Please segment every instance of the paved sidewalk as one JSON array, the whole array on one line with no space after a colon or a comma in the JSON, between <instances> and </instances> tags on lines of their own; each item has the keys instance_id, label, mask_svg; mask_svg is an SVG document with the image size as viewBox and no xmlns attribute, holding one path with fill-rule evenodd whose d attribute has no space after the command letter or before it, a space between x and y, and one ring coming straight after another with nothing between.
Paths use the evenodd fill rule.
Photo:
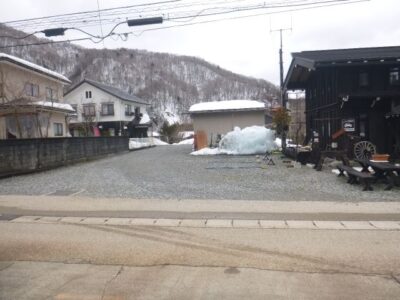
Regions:
<instances>
[{"instance_id":1,"label":"paved sidewalk","mask_svg":"<svg viewBox=\"0 0 400 300\"><path fill-rule=\"evenodd\" d=\"M395 299L400 293L400 202L368 202L346 203L316 201L308 202L191 200L95 199L82 197L40 196L0 196L0 299L208 299Z\"/></svg>"},{"instance_id":2,"label":"paved sidewalk","mask_svg":"<svg viewBox=\"0 0 400 300\"><path fill-rule=\"evenodd\" d=\"M284 299L354 300L397 299L400 293L400 285L394 276L332 273L331 274L273 271L254 268L219 267L194 267L170 265L166 266L136 267L113 265L70 264L43 262L17 262L11 263L5 262L0 264L0 299L16 299L20 300L49 299L75 300L79 299L92 300L102 299L106 300L127 299L243 299Z\"/></svg>"}]
</instances>

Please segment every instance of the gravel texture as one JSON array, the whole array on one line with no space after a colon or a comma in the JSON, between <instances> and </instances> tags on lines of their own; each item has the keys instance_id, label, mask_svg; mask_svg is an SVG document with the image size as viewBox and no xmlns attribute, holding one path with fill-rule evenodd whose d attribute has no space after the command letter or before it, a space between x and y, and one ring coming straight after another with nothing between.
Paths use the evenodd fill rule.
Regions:
<instances>
[{"instance_id":1,"label":"gravel texture","mask_svg":"<svg viewBox=\"0 0 400 300\"><path fill-rule=\"evenodd\" d=\"M182 146L164 146L126 153L90 162L77 164L44 172L8 178L0 180L0 194L31 195L75 195L97 197L114 197L176 199L290 200L363 201L400 201L400 195L398 186L391 191L384 191L385 184L374 185L374 192L363 192L361 186L347 184L344 177L339 178L331 172L331 167L325 167L322 173L306 166L289 168L279 155L274 156L275 166L266 165L259 156L190 156L191 146Z\"/></svg>"}]
</instances>

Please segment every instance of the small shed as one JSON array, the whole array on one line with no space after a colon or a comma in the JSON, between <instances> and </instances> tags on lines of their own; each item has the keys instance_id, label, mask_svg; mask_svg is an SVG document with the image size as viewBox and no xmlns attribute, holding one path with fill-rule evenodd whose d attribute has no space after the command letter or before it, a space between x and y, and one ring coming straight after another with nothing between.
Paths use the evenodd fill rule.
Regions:
<instances>
[{"instance_id":1,"label":"small shed","mask_svg":"<svg viewBox=\"0 0 400 300\"><path fill-rule=\"evenodd\" d=\"M197 148L200 149L210 145L215 145L223 135L231 131L236 127L243 128L256 125L261 126L265 126L265 106L262 102L251 100L228 100L224 101L204 102L192 105L189 110L193 123L194 131L197 138Z\"/></svg>"}]
</instances>

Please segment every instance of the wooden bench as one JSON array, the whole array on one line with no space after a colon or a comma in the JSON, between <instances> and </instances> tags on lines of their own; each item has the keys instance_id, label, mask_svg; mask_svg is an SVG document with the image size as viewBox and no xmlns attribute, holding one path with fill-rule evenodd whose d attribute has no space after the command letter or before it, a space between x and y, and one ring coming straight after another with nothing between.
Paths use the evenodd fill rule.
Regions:
<instances>
[{"instance_id":1,"label":"wooden bench","mask_svg":"<svg viewBox=\"0 0 400 300\"><path fill-rule=\"evenodd\" d=\"M358 171L349 166L343 165L345 164L341 164L337 166L337 168L340 172L338 176L344 176L344 172L346 172L349 178L348 179L347 183L351 184L362 183L364 186L363 191L372 191L373 189L371 185L371 184L375 179L375 178L372 174Z\"/></svg>"}]
</instances>

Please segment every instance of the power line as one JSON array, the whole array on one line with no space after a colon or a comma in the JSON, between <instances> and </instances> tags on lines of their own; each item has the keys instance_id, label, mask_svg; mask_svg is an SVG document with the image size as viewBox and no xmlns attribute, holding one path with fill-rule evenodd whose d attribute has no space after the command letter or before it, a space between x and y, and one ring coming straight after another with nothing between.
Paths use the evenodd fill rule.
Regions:
<instances>
[{"instance_id":1,"label":"power line","mask_svg":"<svg viewBox=\"0 0 400 300\"><path fill-rule=\"evenodd\" d=\"M91 13L95 13L108 11L116 9L117 8L110 8L106 9L98 10L87 11L72 13L53 15L49 15L51 16L33 18L10 21L5 22L2 24L8 25L12 25L13 23L22 22L27 22L31 21L40 20L57 17L71 16L75 15ZM150 6L155 5L167 3L178 2L179 2L183 0L169 0L167 1L156 2L150 3L146 3L134 5L117 7L119 8L117 9L124 9L136 7Z\"/></svg>"},{"instance_id":2,"label":"power line","mask_svg":"<svg viewBox=\"0 0 400 300\"><path fill-rule=\"evenodd\" d=\"M318 8L334 6L364 2L368 1L370 0L339 0L337 1L332 0L328 1L312 1L319 4L311 6L304 7L281 10L271 12L267 12L256 14L238 16L226 18L222 18L202 21L192 22L167 26L152 28L145 29L139 32L138 31L134 32L134 31L122 33L114 33L114 31L117 27L126 21L117 23L107 35L101 37L93 35L78 28L68 28L78 30L92 37L91 38L73 39L74 40L57 41L57 43L76 41L85 40L90 40L95 43L98 43L111 36L115 36L124 37L126 41L126 38L129 35L139 36L146 32L158 30L174 28L179 27L191 26L200 24L204 24L229 20L239 19L246 18L269 15L304 10L308 10ZM20 47L38 45L51 44L55 41L49 41L49 42L21 44L13 45L8 45L0 47L0 49L16 47ZM218 12L212 15L220 15ZM212 16L210 14L206 16Z\"/></svg>"},{"instance_id":3,"label":"power line","mask_svg":"<svg viewBox=\"0 0 400 300\"><path fill-rule=\"evenodd\" d=\"M91 11L76 13L50 16L46 17L28 19L6 22L5 24L17 28L23 27L24 29L37 27L39 26L47 28L52 26L59 27L82 27L97 26L101 20L105 24L114 24L122 20L121 15L132 16L132 18L149 17L157 15L161 15L166 19L172 19L176 20L180 19L189 18L201 13L201 11L208 11L212 13L219 11L236 10L248 10L255 7L275 8L292 6L300 4L305 5L310 5L315 4L316 0L296 0L286 1L282 0L276 1L252 1L246 0L212 1L211 6L209 2L200 1L190 2L181 2L176 0L174 1L155 2L147 5L143 4L134 6L128 6L112 8L100 10L102 17L99 21L98 15L98 11ZM197 7L206 5L210 7L200 10L182 11L178 10L187 7ZM237 6L226 6L240 3L243 2L247 5ZM337 1L350 1L348 0L334 0Z\"/></svg>"}]
</instances>

